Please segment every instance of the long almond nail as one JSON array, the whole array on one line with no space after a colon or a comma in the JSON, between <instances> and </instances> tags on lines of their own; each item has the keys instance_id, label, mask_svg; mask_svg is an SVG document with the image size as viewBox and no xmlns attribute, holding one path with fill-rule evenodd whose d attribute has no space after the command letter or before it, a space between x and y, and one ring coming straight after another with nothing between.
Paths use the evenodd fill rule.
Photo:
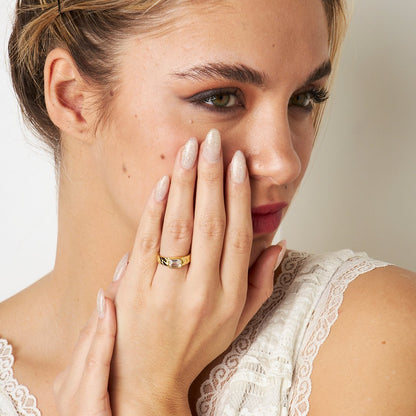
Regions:
<instances>
[{"instance_id":1,"label":"long almond nail","mask_svg":"<svg viewBox=\"0 0 416 416\"><path fill-rule=\"evenodd\" d=\"M165 199L169 189L170 181L170 180L169 176L163 176L159 181L156 186L155 191L154 198L155 196L156 201L160 202L164 200Z\"/></svg>"},{"instance_id":2,"label":"long almond nail","mask_svg":"<svg viewBox=\"0 0 416 416\"><path fill-rule=\"evenodd\" d=\"M244 182L246 175L247 171L246 162L244 155L239 149L234 155L231 164L231 178L234 182L239 184Z\"/></svg>"},{"instance_id":3,"label":"long almond nail","mask_svg":"<svg viewBox=\"0 0 416 416\"><path fill-rule=\"evenodd\" d=\"M281 247L281 250L278 256L275 266L274 270L276 270L279 266L281 263L286 252L287 243L286 240L283 240L277 244Z\"/></svg>"},{"instance_id":4,"label":"long almond nail","mask_svg":"<svg viewBox=\"0 0 416 416\"><path fill-rule=\"evenodd\" d=\"M221 148L221 137L219 131L216 129L211 129L207 135L205 141L203 145L203 154L205 159L210 163L214 163L218 162L220 158Z\"/></svg>"},{"instance_id":5,"label":"long almond nail","mask_svg":"<svg viewBox=\"0 0 416 416\"><path fill-rule=\"evenodd\" d=\"M103 289L101 289L98 291L97 298L97 311L100 319L103 319L105 315L105 298Z\"/></svg>"},{"instance_id":6,"label":"long almond nail","mask_svg":"<svg viewBox=\"0 0 416 416\"><path fill-rule=\"evenodd\" d=\"M196 139L197 138L192 138L187 141L182 151L181 160L181 165L183 168L188 170L193 168L194 165L197 157L198 147L198 143Z\"/></svg>"},{"instance_id":7,"label":"long almond nail","mask_svg":"<svg viewBox=\"0 0 416 416\"><path fill-rule=\"evenodd\" d=\"M113 282L115 282L119 280L123 275L127 267L129 259L129 253L126 253L122 258L118 264L114 273L113 280Z\"/></svg>"}]
</instances>

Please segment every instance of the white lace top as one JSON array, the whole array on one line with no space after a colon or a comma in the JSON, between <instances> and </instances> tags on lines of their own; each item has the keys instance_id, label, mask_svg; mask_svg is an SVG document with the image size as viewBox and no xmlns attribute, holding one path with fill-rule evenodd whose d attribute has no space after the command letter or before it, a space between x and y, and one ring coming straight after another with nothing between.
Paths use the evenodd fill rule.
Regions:
<instances>
[{"instance_id":1,"label":"white lace top","mask_svg":"<svg viewBox=\"0 0 416 416\"><path fill-rule=\"evenodd\" d=\"M358 276L377 267L384 267L387 263L369 259L365 253L354 253L350 249L337 252L318 255L295 252L290 252L283 262L281 274L277 278L272 296L264 305L233 344L221 362L211 370L209 377L201 386L201 395L197 402L197 414L201 416L306 416L309 409L308 401L311 391L311 377L313 361L336 319L347 285ZM36 400L25 387L18 384L13 375L13 361L12 349L6 340L0 340L0 416L40 416L40 412L36 407Z\"/></svg>"}]
</instances>

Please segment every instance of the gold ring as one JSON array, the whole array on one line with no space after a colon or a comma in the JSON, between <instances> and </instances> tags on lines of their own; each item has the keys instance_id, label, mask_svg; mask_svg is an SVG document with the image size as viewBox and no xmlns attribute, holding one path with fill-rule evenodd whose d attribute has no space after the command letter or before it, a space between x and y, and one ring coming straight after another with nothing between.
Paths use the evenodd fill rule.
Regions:
<instances>
[{"instance_id":1,"label":"gold ring","mask_svg":"<svg viewBox=\"0 0 416 416\"><path fill-rule=\"evenodd\" d=\"M185 255L187 256L175 257L165 257L158 254L157 259L158 263L164 266L166 266L172 269L179 269L186 265L190 263L191 258L191 254Z\"/></svg>"}]
</instances>

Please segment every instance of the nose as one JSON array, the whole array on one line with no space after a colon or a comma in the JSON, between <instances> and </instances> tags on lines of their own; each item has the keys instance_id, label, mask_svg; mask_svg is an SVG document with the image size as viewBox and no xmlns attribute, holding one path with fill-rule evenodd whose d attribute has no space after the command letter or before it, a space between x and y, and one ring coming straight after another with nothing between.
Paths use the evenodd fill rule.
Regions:
<instances>
[{"instance_id":1,"label":"nose","mask_svg":"<svg viewBox=\"0 0 416 416\"><path fill-rule=\"evenodd\" d=\"M271 111L267 114L263 111L261 116L255 116L251 119L253 124L249 130L250 137L247 143L247 149L246 154L248 167L252 178L257 179L267 178L278 185L287 185L295 181L301 173L301 160L293 145L292 134L286 112L280 115L276 112Z\"/></svg>"}]
</instances>

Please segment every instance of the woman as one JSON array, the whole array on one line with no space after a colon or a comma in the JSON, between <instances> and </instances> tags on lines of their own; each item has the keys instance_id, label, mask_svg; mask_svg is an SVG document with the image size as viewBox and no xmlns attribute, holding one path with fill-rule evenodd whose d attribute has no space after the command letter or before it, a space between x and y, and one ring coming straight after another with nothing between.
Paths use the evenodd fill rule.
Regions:
<instances>
[{"instance_id":1,"label":"woman","mask_svg":"<svg viewBox=\"0 0 416 416\"><path fill-rule=\"evenodd\" d=\"M5 414L108 414L219 414L223 415L318 414L411 414L415 412L415 281L412 273L346 250L318 257L290 251L282 262L286 243L271 247L273 237L306 170L342 34L343 6L339 1L299 0L154 1L96 0L85 2L21 2L9 46L14 84L26 117L54 150L59 174L59 234L55 268L48 276L0 306L3 361L1 404ZM12 371L11 344L16 357ZM90 317L98 291L96 311Z\"/></svg>"}]
</instances>

